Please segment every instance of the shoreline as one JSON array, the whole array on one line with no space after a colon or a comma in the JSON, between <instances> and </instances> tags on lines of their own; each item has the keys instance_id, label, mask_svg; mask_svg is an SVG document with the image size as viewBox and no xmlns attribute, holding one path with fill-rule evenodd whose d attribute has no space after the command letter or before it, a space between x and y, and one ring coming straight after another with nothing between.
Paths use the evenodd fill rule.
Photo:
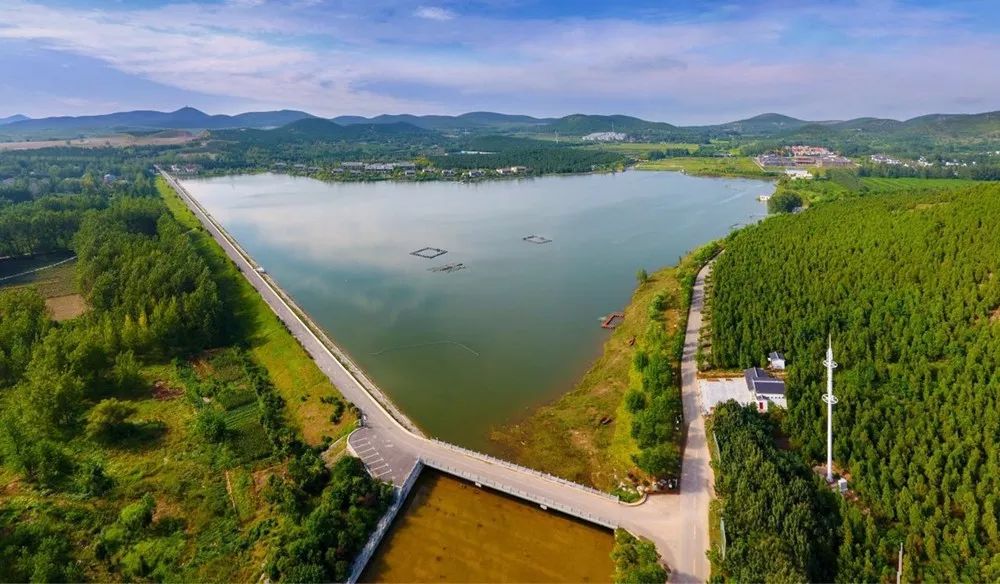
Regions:
<instances>
[{"instance_id":1,"label":"shoreline","mask_svg":"<svg viewBox=\"0 0 1000 584\"><path fill-rule=\"evenodd\" d=\"M647 348L643 331L657 321L670 339L666 348L675 375L670 387L681 388L683 336L690 310L695 276L712 258L705 256L705 250L720 248L721 238L698 247L684 255L678 263L660 269L650 275L649 280L636 286L625 309L626 322L607 337L587 367L566 391L519 414L516 418L491 430L489 438L492 447L518 463L536 468L611 492L622 492L621 483L649 484L649 476L639 469L632 458L641 451L631 434L632 414L625 405L626 396L638 381L632 362L636 354ZM647 313L647 305L653 297L664 294L676 299L656 320ZM683 449L684 436L677 445Z\"/></svg>"},{"instance_id":2,"label":"shoreline","mask_svg":"<svg viewBox=\"0 0 1000 584\"><path fill-rule=\"evenodd\" d=\"M636 162L619 168L563 173L519 174L475 177L473 178L457 176L453 177L427 176L423 177L373 176L355 179L343 178L325 178L309 172L299 173L270 168L264 169L233 169L223 172L213 172L175 176L179 180L193 180L269 174L300 178L309 178L326 183L362 184L387 182L398 183L450 183L473 184L518 180L527 180L557 177L565 177L619 174L632 171L639 172L657 172L678 173L701 178L736 179L758 180L764 182L775 182L781 177L747 173L695 172L680 168L673 169L659 168L642 168L643 162Z\"/></svg>"}]
</instances>

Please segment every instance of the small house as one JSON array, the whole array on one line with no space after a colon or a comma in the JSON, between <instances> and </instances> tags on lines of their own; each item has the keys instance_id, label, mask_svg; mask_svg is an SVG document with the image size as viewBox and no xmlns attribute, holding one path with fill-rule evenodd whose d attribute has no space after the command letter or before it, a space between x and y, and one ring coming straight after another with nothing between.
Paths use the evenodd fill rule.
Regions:
<instances>
[{"instance_id":1,"label":"small house","mask_svg":"<svg viewBox=\"0 0 1000 584\"><path fill-rule=\"evenodd\" d=\"M785 385L784 381L772 377L765 371L757 366L749 369L745 370L744 375L748 388L758 402L765 401L783 408L786 407Z\"/></svg>"},{"instance_id":2,"label":"small house","mask_svg":"<svg viewBox=\"0 0 1000 584\"><path fill-rule=\"evenodd\" d=\"M780 370L784 370L786 367L786 361L785 357L783 353L777 352L771 352L768 356L769 367L773 369Z\"/></svg>"}]
</instances>

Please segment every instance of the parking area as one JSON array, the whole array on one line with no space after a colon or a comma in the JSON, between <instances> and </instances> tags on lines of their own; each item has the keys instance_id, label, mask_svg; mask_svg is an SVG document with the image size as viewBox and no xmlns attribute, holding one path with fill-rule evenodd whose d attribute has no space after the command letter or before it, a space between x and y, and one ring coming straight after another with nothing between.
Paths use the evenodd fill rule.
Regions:
<instances>
[{"instance_id":1,"label":"parking area","mask_svg":"<svg viewBox=\"0 0 1000 584\"><path fill-rule=\"evenodd\" d=\"M396 447L391 439L384 439L377 433L368 428L363 427L352 433L348 440L348 444L351 452L361 459L369 473L380 480L389 482L397 486L402 485L416 463L416 458Z\"/></svg>"},{"instance_id":2,"label":"parking area","mask_svg":"<svg viewBox=\"0 0 1000 584\"><path fill-rule=\"evenodd\" d=\"M756 400L748 388L745 378L741 377L727 378L699 379L699 388L701 396L701 404L703 413L708 414L719 404L732 399L743 405L754 404Z\"/></svg>"}]
</instances>

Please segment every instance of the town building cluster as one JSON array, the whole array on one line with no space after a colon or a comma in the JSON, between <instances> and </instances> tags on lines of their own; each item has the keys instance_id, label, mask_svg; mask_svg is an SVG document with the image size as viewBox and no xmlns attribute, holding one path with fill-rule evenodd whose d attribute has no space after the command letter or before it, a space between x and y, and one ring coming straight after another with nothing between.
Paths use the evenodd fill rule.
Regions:
<instances>
[{"instance_id":1,"label":"town building cluster","mask_svg":"<svg viewBox=\"0 0 1000 584\"><path fill-rule=\"evenodd\" d=\"M755 161L763 168L785 168L818 167L829 168L852 167L856 164L849 159L824 147L814 146L792 146L776 152L769 152L756 157Z\"/></svg>"}]
</instances>

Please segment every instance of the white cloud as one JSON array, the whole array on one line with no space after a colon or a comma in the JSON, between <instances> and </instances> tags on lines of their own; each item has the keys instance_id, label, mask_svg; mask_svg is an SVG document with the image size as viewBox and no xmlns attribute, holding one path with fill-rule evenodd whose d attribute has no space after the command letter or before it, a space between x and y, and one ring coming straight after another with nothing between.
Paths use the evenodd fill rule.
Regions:
<instances>
[{"instance_id":1,"label":"white cloud","mask_svg":"<svg viewBox=\"0 0 1000 584\"><path fill-rule=\"evenodd\" d=\"M455 18L455 14L451 11L441 7L429 6L420 6L414 13L414 15L420 18L437 21L448 21Z\"/></svg>"},{"instance_id":2,"label":"white cloud","mask_svg":"<svg viewBox=\"0 0 1000 584\"><path fill-rule=\"evenodd\" d=\"M858 115L913 115L929 111L983 109L1000 93L1000 77L978 73L975 64L1000 61L996 31L970 33L953 13L933 10L909 11L894 21L906 25L870 39L874 31L900 9L885 1L874 12L861 4L840 4L831 14L805 5L739 15L739 19L670 21L661 19L591 19L571 18L503 20L463 13L461 26L437 26L435 22L458 17L445 8L422 4L414 12L400 0L345 0L332 9L301 0L256 4L256 0L236 0L221 4L176 3L149 9L85 10L47 7L36 0L0 0L0 36L98 59L121 71L173 87L277 107L295 107L319 114L360 113L458 113L456 107L558 115L583 107L590 111L637 113L674 122L706 122L770 110L824 118ZM813 39L813 31L827 35L830 40Z\"/></svg>"}]
</instances>

